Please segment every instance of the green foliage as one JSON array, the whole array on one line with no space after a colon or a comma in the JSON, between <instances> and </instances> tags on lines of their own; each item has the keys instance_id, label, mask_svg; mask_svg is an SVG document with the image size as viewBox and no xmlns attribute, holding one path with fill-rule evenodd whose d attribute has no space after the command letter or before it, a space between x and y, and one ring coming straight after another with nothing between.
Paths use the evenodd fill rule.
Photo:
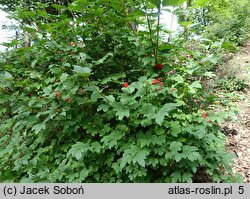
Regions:
<instances>
[{"instance_id":1,"label":"green foliage","mask_svg":"<svg viewBox=\"0 0 250 199\"><path fill-rule=\"evenodd\" d=\"M162 3L163 6L178 6L182 3L186 1L184 0L163 0Z\"/></svg>"},{"instance_id":2,"label":"green foliage","mask_svg":"<svg viewBox=\"0 0 250 199\"><path fill-rule=\"evenodd\" d=\"M219 39L223 39L227 46L229 45L231 46L230 51L234 45L241 45L249 38L250 24L250 2L247 0L240 1L230 0L217 0L213 1L208 1L203 7L197 8L191 13L191 17L200 24L195 28L200 31L204 31L204 37L209 38L213 40Z\"/></svg>"},{"instance_id":3,"label":"green foliage","mask_svg":"<svg viewBox=\"0 0 250 199\"><path fill-rule=\"evenodd\" d=\"M244 78L236 77L231 77L229 78L225 78L218 80L218 87L223 89L227 91L245 91L248 86L249 86L245 79Z\"/></svg>"},{"instance_id":4,"label":"green foliage","mask_svg":"<svg viewBox=\"0 0 250 199\"><path fill-rule=\"evenodd\" d=\"M215 182L233 182L238 180L234 175L231 168L232 156L224 150L224 137L219 128L219 124L234 113L231 104L205 90L200 79L211 75L205 66L216 63L217 58L188 49L180 38L171 43L166 43L159 38L160 25L156 22L159 17L148 12L145 8L159 7L157 1L145 1L143 5L140 1L94 0L96 1L75 1L66 7L72 15L63 13L65 6L54 6L62 14L48 15L43 12L46 6L42 4L32 11L19 11L16 15L19 20L29 17L30 23L24 25L23 30L28 31L33 42L30 48L18 48L2 54L0 73L0 127L0 182L191 182L193 176L199 168L203 167ZM146 24L149 31L131 29L131 22ZM227 111L218 113L213 112L221 103ZM129 11L132 6L135 11ZM21 37L17 42L22 43ZM223 169L219 168L220 163Z\"/></svg>"}]
</instances>

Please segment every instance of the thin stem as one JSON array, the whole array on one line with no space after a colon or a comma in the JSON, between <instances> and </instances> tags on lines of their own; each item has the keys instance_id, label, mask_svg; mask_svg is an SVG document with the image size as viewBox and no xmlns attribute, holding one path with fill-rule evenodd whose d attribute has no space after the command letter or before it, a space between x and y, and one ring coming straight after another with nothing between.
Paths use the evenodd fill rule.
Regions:
<instances>
[{"instance_id":1,"label":"thin stem","mask_svg":"<svg viewBox=\"0 0 250 199\"><path fill-rule=\"evenodd\" d=\"M153 36L151 24L147 11L147 9L146 5L144 1L142 1L143 3L144 8L146 15L146 17L148 25L149 32L150 36L150 40L153 47L153 53L156 60L157 60L157 54L155 46L153 39Z\"/></svg>"},{"instance_id":2,"label":"thin stem","mask_svg":"<svg viewBox=\"0 0 250 199\"><path fill-rule=\"evenodd\" d=\"M56 45L53 41L46 36L45 36L48 41L55 47L60 50L62 49ZM38 30L42 33L44 32L34 23L33 24L37 29Z\"/></svg>"},{"instance_id":3,"label":"thin stem","mask_svg":"<svg viewBox=\"0 0 250 199\"><path fill-rule=\"evenodd\" d=\"M70 12L73 18L73 22L75 18L76 18L74 13L73 13L71 9L69 9ZM67 7L68 5L69 4L71 3L67 0Z\"/></svg>"},{"instance_id":4,"label":"thin stem","mask_svg":"<svg viewBox=\"0 0 250 199\"><path fill-rule=\"evenodd\" d=\"M111 103L109 99L101 92L94 86L95 90L106 100L109 104Z\"/></svg>"},{"instance_id":5,"label":"thin stem","mask_svg":"<svg viewBox=\"0 0 250 199\"><path fill-rule=\"evenodd\" d=\"M160 20L161 8L161 4L158 8L158 13L157 28L157 37L156 48L155 52L156 50L156 54L155 61L157 65L158 63L158 54L159 44L159 40L160 26Z\"/></svg>"}]
</instances>

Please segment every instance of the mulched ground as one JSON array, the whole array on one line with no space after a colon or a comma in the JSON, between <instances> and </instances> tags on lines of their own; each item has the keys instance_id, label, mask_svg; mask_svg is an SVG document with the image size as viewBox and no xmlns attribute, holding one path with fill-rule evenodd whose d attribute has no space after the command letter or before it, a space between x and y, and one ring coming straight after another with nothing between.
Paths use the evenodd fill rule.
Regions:
<instances>
[{"instance_id":1,"label":"mulched ground","mask_svg":"<svg viewBox=\"0 0 250 199\"><path fill-rule=\"evenodd\" d=\"M224 124L222 128L222 132L227 136L227 142L226 147L229 152L233 153L237 156L234 160L235 164L233 166L233 170L238 173L242 174L244 178L244 182L250 182L250 88L249 86L244 94L246 98L242 101L237 101L235 103L239 110L239 113L236 121L232 122L228 122ZM235 55L226 65L226 67L232 67L236 69L239 77L246 78L250 86L250 42L242 49L242 51Z\"/></svg>"}]
</instances>

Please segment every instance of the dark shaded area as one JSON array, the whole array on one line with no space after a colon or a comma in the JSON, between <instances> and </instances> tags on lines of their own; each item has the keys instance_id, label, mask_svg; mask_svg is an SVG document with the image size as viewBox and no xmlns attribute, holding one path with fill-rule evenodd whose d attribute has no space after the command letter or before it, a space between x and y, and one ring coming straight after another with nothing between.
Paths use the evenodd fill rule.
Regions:
<instances>
[{"instance_id":1,"label":"dark shaded area","mask_svg":"<svg viewBox=\"0 0 250 199\"><path fill-rule=\"evenodd\" d=\"M228 128L230 127L225 126L223 128L222 126L221 132L225 135L227 136L232 135L233 136L238 135L238 134L237 130L233 129Z\"/></svg>"},{"instance_id":2,"label":"dark shaded area","mask_svg":"<svg viewBox=\"0 0 250 199\"><path fill-rule=\"evenodd\" d=\"M194 174L193 179L193 183L213 183L212 177L208 174L206 173L205 169L200 167L201 168L198 168L197 172Z\"/></svg>"},{"instance_id":3,"label":"dark shaded area","mask_svg":"<svg viewBox=\"0 0 250 199\"><path fill-rule=\"evenodd\" d=\"M50 14L55 14L55 15L59 14L58 11L51 5L56 4L66 6L70 3L74 2L72 1L74 0L24 0L26 1L20 0L0 0L1 9L8 12L8 11L12 11L16 9L16 7L22 4L27 6L31 7L39 2L41 3L45 3L49 5L46 9L46 11Z\"/></svg>"}]
</instances>

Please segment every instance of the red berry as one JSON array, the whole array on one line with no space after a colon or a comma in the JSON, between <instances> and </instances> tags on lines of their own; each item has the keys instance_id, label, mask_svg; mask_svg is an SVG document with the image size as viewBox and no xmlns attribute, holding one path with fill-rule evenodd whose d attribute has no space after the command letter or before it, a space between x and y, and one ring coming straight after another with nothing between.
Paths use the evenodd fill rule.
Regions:
<instances>
[{"instance_id":1,"label":"red berry","mask_svg":"<svg viewBox=\"0 0 250 199\"><path fill-rule=\"evenodd\" d=\"M123 84L126 89L129 85L128 82L126 82Z\"/></svg>"},{"instance_id":2,"label":"red berry","mask_svg":"<svg viewBox=\"0 0 250 199\"><path fill-rule=\"evenodd\" d=\"M218 166L219 167L223 166L219 163Z\"/></svg>"},{"instance_id":3,"label":"red berry","mask_svg":"<svg viewBox=\"0 0 250 199\"><path fill-rule=\"evenodd\" d=\"M32 97L32 93L27 94L30 96L28 97Z\"/></svg>"},{"instance_id":4,"label":"red berry","mask_svg":"<svg viewBox=\"0 0 250 199\"><path fill-rule=\"evenodd\" d=\"M174 166L172 165L174 164L169 164L170 167Z\"/></svg>"},{"instance_id":5,"label":"red berry","mask_svg":"<svg viewBox=\"0 0 250 199\"><path fill-rule=\"evenodd\" d=\"M152 85L158 84L160 82L157 80L152 80Z\"/></svg>"},{"instance_id":6,"label":"red berry","mask_svg":"<svg viewBox=\"0 0 250 199\"><path fill-rule=\"evenodd\" d=\"M57 79L54 81L58 83L60 81Z\"/></svg>"},{"instance_id":7,"label":"red berry","mask_svg":"<svg viewBox=\"0 0 250 199\"><path fill-rule=\"evenodd\" d=\"M205 113L201 116L204 118L206 118L208 114L206 113Z\"/></svg>"},{"instance_id":8,"label":"red berry","mask_svg":"<svg viewBox=\"0 0 250 199\"><path fill-rule=\"evenodd\" d=\"M73 101L69 98L68 98L65 100L69 103L71 103Z\"/></svg>"}]
</instances>

